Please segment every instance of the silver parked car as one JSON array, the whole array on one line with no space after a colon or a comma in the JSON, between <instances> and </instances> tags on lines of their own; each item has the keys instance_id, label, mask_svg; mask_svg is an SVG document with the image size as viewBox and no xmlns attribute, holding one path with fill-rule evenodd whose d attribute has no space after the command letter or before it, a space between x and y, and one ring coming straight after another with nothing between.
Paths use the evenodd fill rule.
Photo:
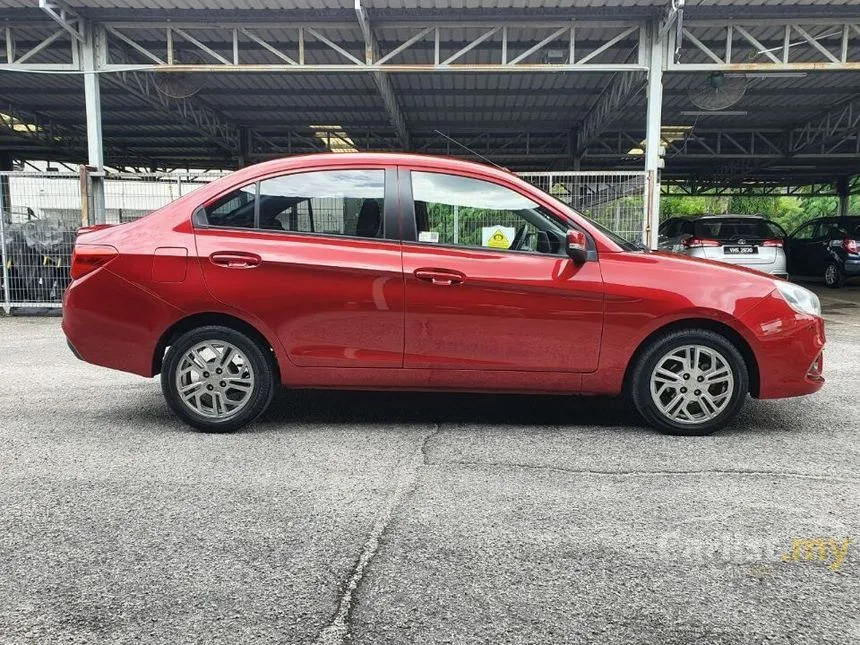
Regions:
<instances>
[{"instance_id":1,"label":"silver parked car","mask_svg":"<svg viewBox=\"0 0 860 645\"><path fill-rule=\"evenodd\" d=\"M784 248L785 231L775 223L757 215L705 215L693 218L672 218L662 223L659 230L659 248L689 255L747 267L781 277L787 277L787 266Z\"/></svg>"}]
</instances>

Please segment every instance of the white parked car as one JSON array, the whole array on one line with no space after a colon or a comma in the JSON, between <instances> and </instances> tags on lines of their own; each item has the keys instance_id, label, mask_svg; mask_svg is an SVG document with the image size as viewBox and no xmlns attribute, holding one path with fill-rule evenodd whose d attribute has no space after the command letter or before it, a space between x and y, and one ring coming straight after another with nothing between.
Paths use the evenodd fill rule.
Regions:
<instances>
[{"instance_id":1,"label":"white parked car","mask_svg":"<svg viewBox=\"0 0 860 645\"><path fill-rule=\"evenodd\" d=\"M659 249L669 250L695 257L704 258L747 267L781 277L787 277L787 266L784 248L785 231L775 223L757 215L705 215L694 218L672 218L662 223L659 230Z\"/></svg>"}]
</instances>

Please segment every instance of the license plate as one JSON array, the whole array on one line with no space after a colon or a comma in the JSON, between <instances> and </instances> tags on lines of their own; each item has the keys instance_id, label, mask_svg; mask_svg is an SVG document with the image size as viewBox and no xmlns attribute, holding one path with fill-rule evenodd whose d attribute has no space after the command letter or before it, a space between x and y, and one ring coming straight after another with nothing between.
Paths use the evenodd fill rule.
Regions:
<instances>
[{"instance_id":1,"label":"license plate","mask_svg":"<svg viewBox=\"0 0 860 645\"><path fill-rule=\"evenodd\" d=\"M743 255L758 254L758 248L753 246L724 246L724 253L734 255Z\"/></svg>"}]
</instances>

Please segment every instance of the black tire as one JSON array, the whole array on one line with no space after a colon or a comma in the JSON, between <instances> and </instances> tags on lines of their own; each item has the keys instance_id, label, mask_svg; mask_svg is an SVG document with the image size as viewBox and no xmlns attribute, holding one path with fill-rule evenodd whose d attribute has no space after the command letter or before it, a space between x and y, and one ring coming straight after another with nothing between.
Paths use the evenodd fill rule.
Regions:
<instances>
[{"instance_id":1,"label":"black tire","mask_svg":"<svg viewBox=\"0 0 860 645\"><path fill-rule=\"evenodd\" d=\"M240 332L228 327L213 325L200 327L187 332L174 341L169 348L164 358L161 376L162 391L168 404L175 414L188 424L202 431L220 433L233 431L250 423L267 409L273 397L276 381L276 369L268 348L262 347L255 340ZM179 393L176 381L176 373L180 363L195 346L208 342L223 342L231 344L245 356L254 378L247 400L239 410L223 419L213 419L191 409L183 400Z\"/></svg>"},{"instance_id":2,"label":"black tire","mask_svg":"<svg viewBox=\"0 0 860 645\"><path fill-rule=\"evenodd\" d=\"M824 278L825 285L829 288L842 288L845 283L845 276L837 263L831 262L825 267Z\"/></svg>"},{"instance_id":3,"label":"black tire","mask_svg":"<svg viewBox=\"0 0 860 645\"><path fill-rule=\"evenodd\" d=\"M743 405L749 391L749 377L747 367L742 355L734 344L725 337L713 331L701 329L691 329L670 332L653 340L640 354L631 374L629 389L634 406L649 425L666 434L689 436L708 435L722 428L735 417ZM674 349L679 349L686 345L699 345L716 351L725 361L731 371L735 388L724 408L713 418L697 423L676 421L664 415L653 400L651 393L651 381L652 375L661 359Z\"/></svg>"}]
</instances>

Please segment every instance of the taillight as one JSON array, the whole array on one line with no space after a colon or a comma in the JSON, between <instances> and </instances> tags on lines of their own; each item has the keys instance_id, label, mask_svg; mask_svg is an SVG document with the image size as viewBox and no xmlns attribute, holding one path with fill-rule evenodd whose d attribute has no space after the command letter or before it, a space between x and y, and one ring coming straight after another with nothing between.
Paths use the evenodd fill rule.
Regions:
<instances>
[{"instance_id":1,"label":"taillight","mask_svg":"<svg viewBox=\"0 0 860 645\"><path fill-rule=\"evenodd\" d=\"M770 239L764 240L761 244L761 246L766 247L778 247L780 248L784 246L784 241L781 239Z\"/></svg>"},{"instance_id":2,"label":"taillight","mask_svg":"<svg viewBox=\"0 0 860 645\"><path fill-rule=\"evenodd\" d=\"M682 245L686 248L718 247L722 244L717 240L702 238L692 237L682 241Z\"/></svg>"},{"instance_id":3,"label":"taillight","mask_svg":"<svg viewBox=\"0 0 860 645\"><path fill-rule=\"evenodd\" d=\"M842 241L842 247L847 253L854 254L858 253L858 245L857 240L846 238Z\"/></svg>"},{"instance_id":4,"label":"taillight","mask_svg":"<svg viewBox=\"0 0 860 645\"><path fill-rule=\"evenodd\" d=\"M118 251L114 247L107 245L76 245L73 251L72 257L70 274L72 279L78 279L90 273L96 269L106 264L118 255Z\"/></svg>"}]
</instances>

